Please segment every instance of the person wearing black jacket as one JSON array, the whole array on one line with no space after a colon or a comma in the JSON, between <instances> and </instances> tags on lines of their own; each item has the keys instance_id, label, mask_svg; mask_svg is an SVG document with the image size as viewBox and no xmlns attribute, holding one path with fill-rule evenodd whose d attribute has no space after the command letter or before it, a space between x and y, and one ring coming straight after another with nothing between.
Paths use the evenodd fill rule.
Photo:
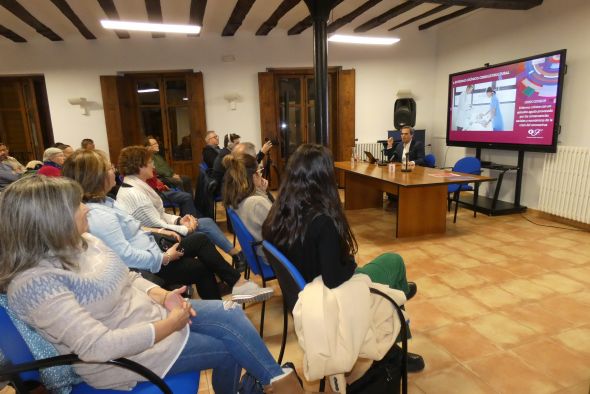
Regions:
<instances>
[{"instance_id":1,"label":"person wearing black jacket","mask_svg":"<svg viewBox=\"0 0 590 394\"><path fill-rule=\"evenodd\" d=\"M205 140L206 144L202 151L203 159L208 169L212 169L216 158L219 153L220 153L221 149L219 146L219 137L215 131L209 131L206 136Z\"/></svg>"},{"instance_id":2,"label":"person wearing black jacket","mask_svg":"<svg viewBox=\"0 0 590 394\"><path fill-rule=\"evenodd\" d=\"M409 126L403 126L400 131L402 142L394 146L394 140L390 137L387 142L387 146L385 153L389 161L392 161L405 163L406 159L406 154L408 154L408 161L411 166L424 164L425 150L423 143L413 139L414 133L414 129Z\"/></svg>"}]
</instances>

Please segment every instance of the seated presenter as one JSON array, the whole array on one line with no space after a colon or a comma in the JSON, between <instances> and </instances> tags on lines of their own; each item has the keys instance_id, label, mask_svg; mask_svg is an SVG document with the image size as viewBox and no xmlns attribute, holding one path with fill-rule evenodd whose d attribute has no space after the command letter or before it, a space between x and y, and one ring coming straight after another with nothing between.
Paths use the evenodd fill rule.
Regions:
<instances>
[{"instance_id":1,"label":"seated presenter","mask_svg":"<svg viewBox=\"0 0 590 394\"><path fill-rule=\"evenodd\" d=\"M387 141L387 146L385 153L389 161L402 162L402 163L406 161L406 154L408 157L408 162L410 166L423 165L424 163L425 150L422 142L413 139L414 133L414 129L409 126L403 126L400 131L402 142L394 146L394 141L391 136Z\"/></svg>"}]
</instances>

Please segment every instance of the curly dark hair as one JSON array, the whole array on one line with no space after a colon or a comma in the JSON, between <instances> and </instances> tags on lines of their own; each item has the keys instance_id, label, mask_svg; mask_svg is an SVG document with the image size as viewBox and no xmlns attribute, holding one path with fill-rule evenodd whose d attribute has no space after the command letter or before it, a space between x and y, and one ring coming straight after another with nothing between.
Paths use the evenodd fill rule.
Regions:
<instances>
[{"instance_id":1,"label":"curly dark hair","mask_svg":"<svg viewBox=\"0 0 590 394\"><path fill-rule=\"evenodd\" d=\"M279 191L278 197L271 209L263 225L262 232L263 238L269 241L281 249L286 250L298 242L304 243L308 226L318 215L326 215L332 219L339 235L341 252L344 256L357 254L358 246L349 224L345 216L338 192L332 157L328 149L320 145L306 144L300 146L290 158Z\"/></svg>"},{"instance_id":2,"label":"curly dark hair","mask_svg":"<svg viewBox=\"0 0 590 394\"><path fill-rule=\"evenodd\" d=\"M129 146L122 149L119 156L118 163L119 171L121 175L135 175L139 174L140 168L147 166L153 155L148 148L141 146Z\"/></svg>"}]
</instances>

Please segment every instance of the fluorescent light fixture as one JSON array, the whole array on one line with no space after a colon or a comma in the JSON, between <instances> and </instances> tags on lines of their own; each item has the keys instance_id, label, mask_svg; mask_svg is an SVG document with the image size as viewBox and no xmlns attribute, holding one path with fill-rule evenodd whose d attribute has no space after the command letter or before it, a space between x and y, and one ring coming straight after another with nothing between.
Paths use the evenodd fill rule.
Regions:
<instances>
[{"instance_id":1,"label":"fluorescent light fixture","mask_svg":"<svg viewBox=\"0 0 590 394\"><path fill-rule=\"evenodd\" d=\"M146 89L141 89L137 90L137 93L146 93L159 92L159 89L155 88L150 88Z\"/></svg>"},{"instance_id":2,"label":"fluorescent light fixture","mask_svg":"<svg viewBox=\"0 0 590 394\"><path fill-rule=\"evenodd\" d=\"M336 34L329 37L328 41L334 42L347 43L359 44L378 45L393 45L401 40L398 38L370 37L362 36L340 35Z\"/></svg>"},{"instance_id":3,"label":"fluorescent light fixture","mask_svg":"<svg viewBox=\"0 0 590 394\"><path fill-rule=\"evenodd\" d=\"M101 20L101 25L106 29L138 31L153 32L176 33L197 34L201 31L201 27L196 25L161 24L157 23L149 23L125 21Z\"/></svg>"}]
</instances>

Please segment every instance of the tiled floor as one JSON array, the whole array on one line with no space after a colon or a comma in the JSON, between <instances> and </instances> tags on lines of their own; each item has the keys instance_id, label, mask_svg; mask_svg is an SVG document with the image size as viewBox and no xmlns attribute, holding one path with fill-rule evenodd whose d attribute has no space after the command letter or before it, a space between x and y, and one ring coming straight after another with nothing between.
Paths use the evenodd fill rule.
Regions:
<instances>
[{"instance_id":1,"label":"tiled floor","mask_svg":"<svg viewBox=\"0 0 590 394\"><path fill-rule=\"evenodd\" d=\"M410 342L411 351L422 354L426 361L425 371L409 376L409 393L420 394L532 393L588 394L590 386L590 233L535 225L518 215L491 217L480 215L474 220L470 211L461 209L456 225L448 215L446 235L398 240L393 237L394 218L392 213L384 210L371 209L347 212L359 244L358 263L363 264L384 252L398 252L406 262L409 279L418 282L419 294L407 305L414 337ZM282 325L282 307L279 288L274 286L278 294L268 303L264 339L274 355L278 356ZM299 369L302 362L302 354L297 344L294 332L290 331L285 360L293 361ZM211 373L202 373L200 393L211 393ZM248 315L258 327L260 304L245 309ZM559 227L566 227L556 223L533 219L537 222Z\"/></svg>"},{"instance_id":2,"label":"tiled floor","mask_svg":"<svg viewBox=\"0 0 590 394\"><path fill-rule=\"evenodd\" d=\"M535 225L519 215L492 217L481 215L474 219L470 211L461 208L457 223L453 225L451 214L447 220L447 231L445 235L398 240L393 237L394 214L386 210L369 209L346 212L359 243L358 263L364 264L384 252L398 252L407 264L408 278L418 283L418 295L407 305L414 338L409 342L411 351L422 354L426 361L425 371L409 375L409 392L414 394L541 393L586 394L590 393L590 233ZM264 339L274 355L278 355L282 322L281 297L276 295L268 304ZM299 369L302 361L302 354L297 344L294 332L290 331L285 360L292 360ZM260 306L247 307L246 311L257 327ZM209 387L210 374L203 374L200 393L213 392ZM560 227L567 226L534 218L534 222Z\"/></svg>"}]
</instances>

